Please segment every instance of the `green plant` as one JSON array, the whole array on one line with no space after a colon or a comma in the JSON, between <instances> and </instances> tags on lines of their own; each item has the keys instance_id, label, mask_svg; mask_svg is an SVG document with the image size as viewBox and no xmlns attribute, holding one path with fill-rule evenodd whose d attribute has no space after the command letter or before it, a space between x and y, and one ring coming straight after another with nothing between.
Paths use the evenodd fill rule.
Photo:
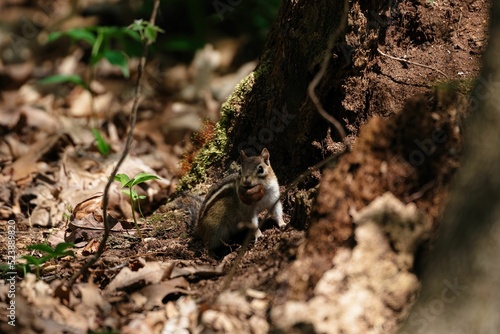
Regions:
<instances>
[{"instance_id":1,"label":"green plant","mask_svg":"<svg viewBox=\"0 0 500 334\"><path fill-rule=\"evenodd\" d=\"M67 249L75 245L72 243L59 243L53 248L46 244L36 244L27 246L27 250L36 250L46 254L41 257L36 257L32 255L25 255L20 258L26 259L26 264L18 264L16 268L22 269L25 274L30 271L30 265L35 267L37 277L39 277L39 272L41 265L48 261L52 259L57 259L61 257L68 256L75 256L73 251Z\"/></svg>"},{"instance_id":2,"label":"green plant","mask_svg":"<svg viewBox=\"0 0 500 334\"><path fill-rule=\"evenodd\" d=\"M109 155L111 147L105 140L100 133L96 128L92 128L92 132L95 140L96 140L96 144L98 149L102 156L106 157Z\"/></svg>"},{"instance_id":3,"label":"green plant","mask_svg":"<svg viewBox=\"0 0 500 334\"><path fill-rule=\"evenodd\" d=\"M86 90L90 92L90 88L86 82L78 75L53 75L55 76L50 76L43 79L39 80L39 83L44 84L50 84L71 83L80 86Z\"/></svg>"},{"instance_id":4,"label":"green plant","mask_svg":"<svg viewBox=\"0 0 500 334\"><path fill-rule=\"evenodd\" d=\"M19 264L17 263L13 266L5 263L0 265L0 270L2 274L1 278L6 279L9 274L13 272L21 271L23 273L23 277L25 276L27 272L31 272L28 264Z\"/></svg>"},{"instance_id":5,"label":"green plant","mask_svg":"<svg viewBox=\"0 0 500 334\"><path fill-rule=\"evenodd\" d=\"M97 249L93 256L82 266L78 272L74 274L66 285L73 286L78 278L86 274L91 266L95 264L98 259L102 256L109 238L111 229L111 225L108 219L107 209L109 202L109 193L111 186L114 181L120 167L126 158L129 152L137 119L137 113L142 90L141 89L144 78L144 72L148 50L153 41L148 39L144 41L144 43L137 72L137 78L131 111L129 117L129 129L127 134L124 148L108 179L104 188L102 199L102 212L104 227L104 233ZM154 0L153 7L149 23L151 26L155 25L156 18L158 11L160 0ZM62 288L62 284L58 286Z\"/></svg>"},{"instance_id":6,"label":"green plant","mask_svg":"<svg viewBox=\"0 0 500 334\"><path fill-rule=\"evenodd\" d=\"M128 58L139 56L137 50L141 40L141 36L137 31L124 27L98 27L75 28L63 32L59 31L53 32L49 35L48 41L51 42L63 37L68 37L73 42L86 42L92 47L90 59L90 67L94 66L104 58L113 65L120 67L124 76L128 78L130 74L128 67ZM67 82L74 83L70 78L71 76L67 76L68 80ZM65 76L60 76L62 81Z\"/></svg>"},{"instance_id":7,"label":"green plant","mask_svg":"<svg viewBox=\"0 0 500 334\"><path fill-rule=\"evenodd\" d=\"M73 43L80 42L84 42L90 44L92 48L90 60L90 68L87 80L76 74L68 75L53 75L39 81L43 84L51 84L70 83L80 86L91 94L92 100L92 111L94 94L90 87L94 74L94 68L97 63L103 59L105 59L113 65L120 67L125 78L129 77L128 56L138 56L136 51L141 39L139 33L125 27L88 27L86 28L75 28L64 32L58 31L51 33L48 40L51 42L63 37L68 37ZM96 128L91 129L100 153L105 157L109 154L110 148ZM119 48L114 47L117 44Z\"/></svg>"},{"instance_id":8,"label":"green plant","mask_svg":"<svg viewBox=\"0 0 500 334\"><path fill-rule=\"evenodd\" d=\"M135 208L137 207L142 217L144 217L141 210L140 205L140 200L145 198L147 196L139 195L134 188L138 185L147 181L160 178L158 176L146 173L140 173L133 177L135 178L130 179L128 175L123 173L115 175L114 179L120 183L122 188L122 192L128 195L130 199L131 208L133 220L136 228L141 239L142 239L142 234L138 226L135 215Z\"/></svg>"},{"instance_id":9,"label":"green plant","mask_svg":"<svg viewBox=\"0 0 500 334\"><path fill-rule=\"evenodd\" d=\"M157 38L157 36L159 32L164 33L164 30L155 25L150 25L152 24L148 21L144 21L143 19L138 19L140 20L136 20L130 25L127 27L132 31L137 32L140 36L142 41L143 40L147 40L151 42L154 42Z\"/></svg>"},{"instance_id":10,"label":"green plant","mask_svg":"<svg viewBox=\"0 0 500 334\"><path fill-rule=\"evenodd\" d=\"M92 47L90 61L90 69L87 81L77 74L67 75L56 75L47 77L39 81L41 84L53 84L70 83L80 86L91 94L92 100L92 111L94 94L90 87L92 81L94 76L94 66L105 58L110 63L120 68L124 77L128 78L130 75L128 64L129 57L136 57L140 56L139 51L141 48L141 41L147 40L152 41L156 40L157 34L163 30L147 21L137 20L128 27L98 27L75 28L63 32L57 31L50 34L48 39L49 43L63 37L68 37L73 43L80 42L88 43ZM110 151L110 147L96 128L92 128L93 135L100 153L106 157Z\"/></svg>"}]
</instances>

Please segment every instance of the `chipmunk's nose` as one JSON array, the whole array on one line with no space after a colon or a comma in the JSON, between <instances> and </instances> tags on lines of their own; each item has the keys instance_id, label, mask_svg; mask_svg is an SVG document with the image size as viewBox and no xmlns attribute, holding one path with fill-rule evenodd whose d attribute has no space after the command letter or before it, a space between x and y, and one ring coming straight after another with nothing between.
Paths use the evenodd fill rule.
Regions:
<instances>
[{"instance_id":1,"label":"chipmunk's nose","mask_svg":"<svg viewBox=\"0 0 500 334\"><path fill-rule=\"evenodd\" d=\"M247 187L251 186L251 181L249 177L245 177L243 183L245 187Z\"/></svg>"}]
</instances>

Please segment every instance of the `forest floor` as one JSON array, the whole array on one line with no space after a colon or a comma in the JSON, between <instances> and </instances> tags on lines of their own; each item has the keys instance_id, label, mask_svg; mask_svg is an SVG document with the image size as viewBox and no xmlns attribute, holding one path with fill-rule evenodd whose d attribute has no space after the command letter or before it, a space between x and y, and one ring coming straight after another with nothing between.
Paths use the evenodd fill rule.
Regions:
<instances>
[{"instance_id":1,"label":"forest floor","mask_svg":"<svg viewBox=\"0 0 500 334\"><path fill-rule=\"evenodd\" d=\"M16 274L15 302L15 330L8 324L9 284L0 285L0 332L83 333L107 329L144 333L175 332L181 329L265 333L277 325L270 314L274 306L285 302L290 296L289 286L299 272L291 269L309 234L292 222L293 192L284 200L287 227L280 229L270 221L264 224L262 238L248 247L233 276L228 275L241 248L239 244L231 245L224 259L210 257L200 241L190 235L186 228L186 217L164 205L175 191L180 178L187 170L195 148L204 142L218 118L218 109L237 83L254 69L258 60L241 64L235 61L240 41L233 39L221 40L200 50L190 63L179 62L175 58L151 59L146 68L146 79L131 151L120 171L130 176L143 172L154 174L161 178L141 185L137 192L146 197L142 205L143 218L138 219L143 238L139 238L132 222L128 197L121 192L117 181L111 189L110 214L117 221L103 256L67 293L58 287L73 276L96 250L103 231L100 196L112 169L119 157L125 140L138 63L136 59L129 60L130 79L124 80L119 69L103 61L97 65L91 87L94 97L79 84L42 84L39 80L54 74L78 74L87 79L90 47L82 43L46 43L50 31L96 24L91 17L74 16L55 27L50 25L70 15L70 1L60 1L60 9L49 11L33 5L19 6L13 0L0 5L0 23L8 32L1 35L0 96L0 222L0 259L6 280L14 270ZM381 194L390 191L407 195L405 204L413 202L430 217L433 232L446 202L448 184L459 165L462 142L462 125L472 84L479 74L481 55L486 45L487 3L481 0L467 2L437 1L432 5L422 2L401 1L394 10L404 14L388 24L379 47L379 58L366 60L375 70L345 83L345 108L365 110L367 102L357 99L357 90L371 89L373 98L367 103L377 107L382 118L363 127L367 120L350 125L349 132L361 139L350 153L341 157L337 165L324 174L331 180L348 181L352 166L362 164L362 171L380 168L378 161L363 156L385 147L394 132L407 132L409 138L419 114L431 108L428 118L440 124L452 138L437 149L444 158L431 168L430 187L440 185L430 201L417 203L428 189L411 189L412 176L405 176L404 166L390 171L395 176L385 184L353 190L343 186L317 205L314 211L323 214L331 209L331 201L341 201L343 197L367 199L367 191ZM43 242L53 247L63 242L73 242L74 255L48 259L38 266L25 266L24 254L39 259L47 252L27 248ZM461 103L452 107L446 95L435 89L437 82L453 82L460 87ZM103 156L97 147L91 128L97 128L111 147L111 154ZM409 87L426 102L404 101L393 97ZM352 221L352 212L348 209L336 212L336 221ZM16 258L16 269L6 266L12 253ZM418 74L408 75L408 67L419 67ZM10 248L9 236L15 240L15 248ZM314 287L310 287L307 296L312 296ZM370 178L368 173L356 177ZM306 333L308 328L295 328ZM40 19L50 15L50 21Z\"/></svg>"}]
</instances>

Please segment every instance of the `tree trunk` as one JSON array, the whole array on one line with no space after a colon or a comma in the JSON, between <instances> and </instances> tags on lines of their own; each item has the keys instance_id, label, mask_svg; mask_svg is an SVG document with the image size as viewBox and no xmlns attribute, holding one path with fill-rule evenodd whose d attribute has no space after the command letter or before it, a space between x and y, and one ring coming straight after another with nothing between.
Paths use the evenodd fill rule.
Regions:
<instances>
[{"instance_id":1,"label":"tree trunk","mask_svg":"<svg viewBox=\"0 0 500 334\"><path fill-rule=\"evenodd\" d=\"M260 152L263 147L268 147L272 153L275 168L278 174L285 182L295 177L312 163L319 160L325 152L311 147L311 143L324 140L329 126L319 115L307 95L307 88L327 53L327 47L329 36L337 31L342 32L341 22L346 11L347 1L284 1L276 21L269 34L264 54L255 73L255 81L252 88L246 96L241 114L228 134L232 141L229 151L231 156L237 156L239 150L244 149L254 153ZM331 68L318 90L318 95L322 101L329 95L339 95L340 76L335 77L330 74L338 71ZM340 100L336 100L335 105L331 105L327 108L336 117L341 118ZM341 58L333 65L337 68L345 68L346 58Z\"/></svg>"},{"instance_id":2,"label":"tree trunk","mask_svg":"<svg viewBox=\"0 0 500 334\"><path fill-rule=\"evenodd\" d=\"M500 328L500 260L500 151L498 147L500 140L500 23L493 19L490 24L488 49L485 54L482 74L472 95L472 101L480 108L474 113L466 139L464 160L452 192L450 203L445 213L439 236L435 241L436 247L424 276L421 295L403 329L404 333L496 333ZM492 8L492 18L498 18L500 14L500 2L494 0Z\"/></svg>"},{"instance_id":3,"label":"tree trunk","mask_svg":"<svg viewBox=\"0 0 500 334\"><path fill-rule=\"evenodd\" d=\"M294 218L312 219L306 231L306 240L298 249L295 261L286 268L280 268L280 294L273 299L272 322L286 331L300 324L311 323L315 329L331 325L346 333L384 328L388 332L393 332L414 298L418 287L413 265L415 247L436 225L446 199L448 185L458 165L462 140L460 128L466 105L464 94L470 87L458 80L475 78L479 74L481 45L485 30L476 29L473 39L471 29L487 19L487 10L476 3L463 12L454 10L454 4L445 4L437 10L434 4L426 1L379 1L283 0L277 19L270 32L264 53L256 70L239 85L222 108L222 117L215 130L215 137L195 159L192 170L183 184L195 184L206 174L216 179L226 170L230 161L236 160L241 148L254 155L266 146L271 154L271 163L282 185L287 185L304 171L326 157L341 150L342 140L329 122L322 118L307 94L307 88L319 70L324 58L328 57L328 67L315 92L327 112L342 124L354 149L340 158L335 166L316 173L299 186L311 200L311 189L320 184L313 213L308 216L302 208L291 209L299 201L296 188L286 195L285 212ZM407 245L400 247L398 237L380 239L384 245L373 245L375 254L384 248L383 265L388 265L401 286L385 276L374 282L371 277L380 274L379 262L367 263L357 277L350 276L347 258L356 259L360 239L367 241L353 221L357 213L381 196L405 215L414 211L413 202L419 213L404 221L407 230L414 232ZM328 296L317 291L318 282L336 269L345 277L343 290ZM348 298L359 296L350 288L367 283L362 290L374 299L370 304ZM329 53L328 42L331 36L337 37L333 51ZM383 230L392 224L381 221L378 228ZM349 309L365 311L354 317ZM305 226L304 222L291 221L294 226ZM375 303L379 308L369 310Z\"/></svg>"},{"instance_id":4,"label":"tree trunk","mask_svg":"<svg viewBox=\"0 0 500 334\"><path fill-rule=\"evenodd\" d=\"M470 44L464 36L450 39L451 28L434 16L436 12L431 4L405 1L394 3L390 1L331 1L327 0L299 1L284 0L268 36L265 50L255 71L239 85L222 108L222 117L212 141L195 160L190 174L182 182L183 186L196 184L207 175L220 177L220 166L227 168L229 162L237 159L242 148L254 155L266 146L270 151L272 163L282 183L288 183L309 167L340 149L342 140L328 122L323 119L307 94L308 85L317 73L324 58L330 57L327 70L316 89L317 96L328 113L341 122L348 135L348 142L352 142L359 133L359 127L375 114L385 116L400 112L409 97L432 90L433 84L439 80L456 78L459 71L466 67L470 76L479 69L479 51L467 48L450 54L441 44L447 47L457 43L464 45ZM388 57L392 55L400 57L408 57L430 67L418 67ZM333 52L328 52L328 40L333 35L337 36ZM468 19L444 12L462 24ZM348 24L341 25L346 14Z\"/></svg>"}]
</instances>

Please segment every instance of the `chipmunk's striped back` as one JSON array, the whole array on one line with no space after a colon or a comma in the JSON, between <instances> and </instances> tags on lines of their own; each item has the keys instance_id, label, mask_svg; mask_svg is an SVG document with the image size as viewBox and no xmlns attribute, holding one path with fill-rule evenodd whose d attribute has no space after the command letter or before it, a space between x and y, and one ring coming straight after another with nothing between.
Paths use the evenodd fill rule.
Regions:
<instances>
[{"instance_id":1,"label":"chipmunk's striped back","mask_svg":"<svg viewBox=\"0 0 500 334\"><path fill-rule=\"evenodd\" d=\"M241 155L241 167L239 173L232 174L210 188L201 206L198 217L197 230L199 236L211 252L229 241L233 235L237 233L241 224L250 223L255 227L257 239L263 233L259 230L258 217L259 213L267 210L278 223L280 227L284 225L281 203L279 199L279 184L270 163L268 150L264 148L260 155L255 157L247 157L242 150Z\"/></svg>"}]
</instances>

